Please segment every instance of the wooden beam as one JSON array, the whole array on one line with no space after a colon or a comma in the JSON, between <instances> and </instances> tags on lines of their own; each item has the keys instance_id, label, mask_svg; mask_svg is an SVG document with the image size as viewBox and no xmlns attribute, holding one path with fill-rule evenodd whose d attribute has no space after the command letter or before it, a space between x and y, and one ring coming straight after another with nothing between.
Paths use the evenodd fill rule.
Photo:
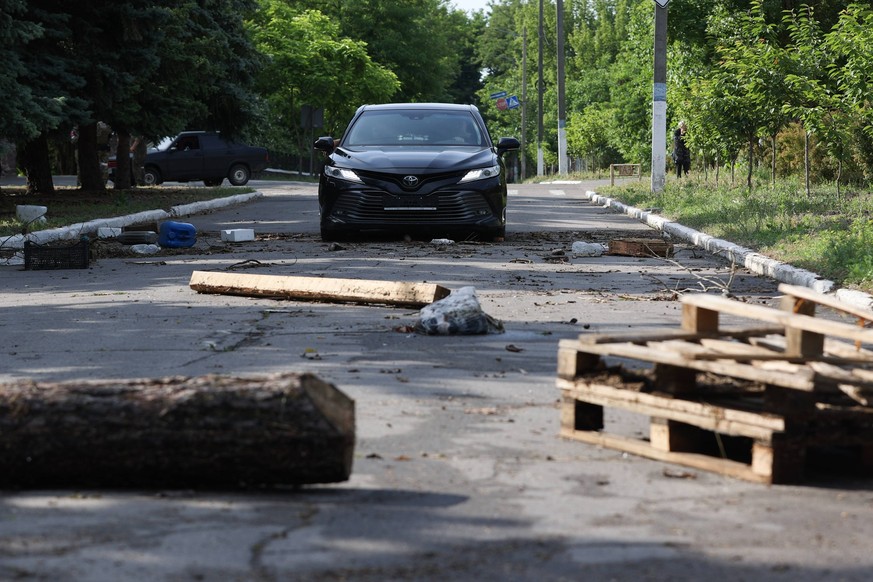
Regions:
<instances>
[{"instance_id":1,"label":"wooden beam","mask_svg":"<svg viewBox=\"0 0 873 582\"><path fill-rule=\"evenodd\" d=\"M437 284L348 279L228 273L219 272L193 271L189 285L192 289L201 293L221 294L331 302L368 303L418 307L428 305L449 295L450 290Z\"/></svg>"},{"instance_id":2,"label":"wooden beam","mask_svg":"<svg viewBox=\"0 0 873 582\"><path fill-rule=\"evenodd\" d=\"M873 343L873 329L863 329L847 323L833 321L815 317L787 312L779 309L745 303L716 295L704 294L682 296L683 309L695 309L699 311L722 313L783 325L787 328L792 328L868 343Z\"/></svg>"}]
</instances>

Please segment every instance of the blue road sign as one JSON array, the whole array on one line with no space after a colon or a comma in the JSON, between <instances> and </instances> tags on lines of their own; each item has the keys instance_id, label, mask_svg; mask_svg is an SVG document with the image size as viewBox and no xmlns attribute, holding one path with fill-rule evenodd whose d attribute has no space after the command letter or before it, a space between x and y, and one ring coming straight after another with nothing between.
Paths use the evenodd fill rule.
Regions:
<instances>
[{"instance_id":1,"label":"blue road sign","mask_svg":"<svg viewBox=\"0 0 873 582\"><path fill-rule=\"evenodd\" d=\"M506 91L500 91L498 92L492 93L490 96L491 99L498 99L504 97L506 97L507 93Z\"/></svg>"},{"instance_id":2,"label":"blue road sign","mask_svg":"<svg viewBox=\"0 0 873 582\"><path fill-rule=\"evenodd\" d=\"M508 97L506 101L507 103L507 109L514 109L520 107L520 102L517 96L513 95Z\"/></svg>"}]
</instances>

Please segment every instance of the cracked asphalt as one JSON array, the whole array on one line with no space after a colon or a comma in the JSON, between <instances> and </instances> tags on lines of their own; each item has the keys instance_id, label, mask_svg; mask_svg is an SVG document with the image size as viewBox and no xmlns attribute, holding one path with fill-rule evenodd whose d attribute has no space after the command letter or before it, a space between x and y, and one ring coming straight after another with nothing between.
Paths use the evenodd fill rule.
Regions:
<instances>
[{"instance_id":1,"label":"cracked asphalt","mask_svg":"<svg viewBox=\"0 0 873 582\"><path fill-rule=\"evenodd\" d=\"M574 241L603 242L622 236L658 236L649 227L588 202L583 193L599 183L512 186L506 242L436 245L426 241L355 241L332 246L319 240L314 186L297 183L256 182L264 197L247 204L187 218L198 230L198 244L188 252L138 257L100 258L85 270L23 271L20 266L0 265L0 380L60 380L309 371L334 384L356 401L357 443L352 476L347 483L261 491L148 490L34 490L0 492L0 580L79 581L184 581L703 580L869 580L873 569L873 497L870 481L827 473L799 486L764 486L561 439L555 371L558 340L584 334L677 328L682 314L677 294L688 289L716 291L731 279L730 266L710 254L680 243L674 261L615 256L577 257L570 251ZM433 282L453 289L473 284L485 312L505 323L505 334L440 337L408 333L418 314L415 309L199 294L187 287L193 270ZM770 304L776 295L776 282L741 271L732 275L731 292L751 302ZM606 424L614 431L638 436L647 433L646 418L607 408ZM233 244L220 241L219 231L230 228L254 228L257 241Z\"/></svg>"}]
</instances>

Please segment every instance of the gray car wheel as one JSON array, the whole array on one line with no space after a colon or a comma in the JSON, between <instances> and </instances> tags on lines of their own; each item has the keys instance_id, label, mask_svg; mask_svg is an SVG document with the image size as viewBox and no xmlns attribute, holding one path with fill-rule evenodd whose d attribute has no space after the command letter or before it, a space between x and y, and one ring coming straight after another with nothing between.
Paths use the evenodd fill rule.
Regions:
<instances>
[{"instance_id":1,"label":"gray car wheel","mask_svg":"<svg viewBox=\"0 0 873 582\"><path fill-rule=\"evenodd\" d=\"M243 186L250 180L250 172L248 168L241 164L237 164L231 167L228 177L230 183L235 186Z\"/></svg>"},{"instance_id":2,"label":"gray car wheel","mask_svg":"<svg viewBox=\"0 0 873 582\"><path fill-rule=\"evenodd\" d=\"M162 181L160 171L152 167L148 167L144 169L143 177L143 181L144 185L149 186L159 185Z\"/></svg>"}]
</instances>

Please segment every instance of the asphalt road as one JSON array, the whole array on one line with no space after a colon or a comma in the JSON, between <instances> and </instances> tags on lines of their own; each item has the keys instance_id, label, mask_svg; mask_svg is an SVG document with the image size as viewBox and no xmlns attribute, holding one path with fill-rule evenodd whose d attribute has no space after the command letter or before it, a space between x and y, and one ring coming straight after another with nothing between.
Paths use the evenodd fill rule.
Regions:
<instances>
[{"instance_id":1,"label":"asphalt road","mask_svg":"<svg viewBox=\"0 0 873 582\"><path fill-rule=\"evenodd\" d=\"M517 187L510 193L508 239L501 243L369 241L329 245L318 240L315 189L302 183L253 183L266 195L254 203L188 218L199 232L195 248L153 256L101 258L85 270L25 271L17 266L0 266L0 380L56 380L311 371L340 388L356 401L357 443L353 475L347 483L265 492L56 490L0 492L0 580L92 581L503 580L869 580L873 569L873 498L871 482L826 476L804 486L764 486L560 439L555 367L558 340L589 333L675 329L682 311L672 292L689 288L714 291L729 281L733 293L751 302L771 303L776 283L741 271L732 277L725 263L698 250L678 245L675 261L610 256L574 257L571 243L653 234L646 226L586 202L582 193L598 184L551 184ZM417 320L417 310L369 305L330 304L197 294L187 286L193 270L435 282L453 289L473 285L485 311L506 325L501 335L430 337L404 331ZM647 431L646 419L608 410L608 422L633 435ZM255 242L223 244L217 233L225 228L254 228Z\"/></svg>"}]
</instances>

